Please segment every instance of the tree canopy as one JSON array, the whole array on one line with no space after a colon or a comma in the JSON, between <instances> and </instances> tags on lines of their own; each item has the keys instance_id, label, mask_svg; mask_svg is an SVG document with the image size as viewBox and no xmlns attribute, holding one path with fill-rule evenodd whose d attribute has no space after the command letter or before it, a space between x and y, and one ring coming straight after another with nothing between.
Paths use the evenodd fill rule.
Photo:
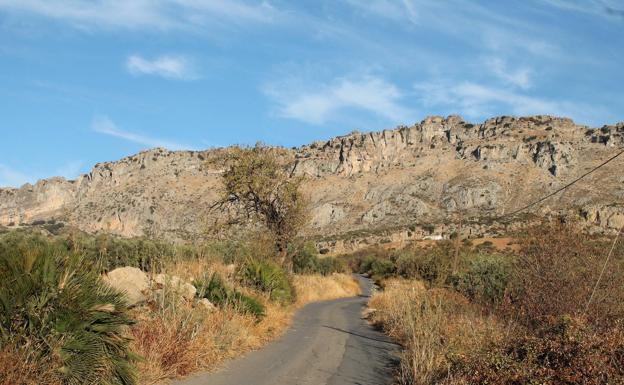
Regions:
<instances>
[{"instance_id":1,"label":"tree canopy","mask_svg":"<svg viewBox=\"0 0 624 385\"><path fill-rule=\"evenodd\" d=\"M290 175L286 153L284 149L268 147L259 144L254 147L248 148L234 148L228 155L226 161L227 166L222 176L222 180L224 189L222 198L217 204L222 207L226 206L235 207L237 215L256 220L267 228L274 238L276 250L281 259L282 263L286 262L288 255L288 247L297 236L308 220L308 202L302 194L300 188L304 177Z\"/></svg>"}]
</instances>

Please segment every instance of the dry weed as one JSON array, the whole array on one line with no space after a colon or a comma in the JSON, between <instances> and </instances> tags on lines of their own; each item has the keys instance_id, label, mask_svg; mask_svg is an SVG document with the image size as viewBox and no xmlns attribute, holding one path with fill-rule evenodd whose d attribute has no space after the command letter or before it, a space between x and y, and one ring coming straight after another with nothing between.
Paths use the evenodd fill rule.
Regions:
<instances>
[{"instance_id":1,"label":"dry weed","mask_svg":"<svg viewBox=\"0 0 624 385\"><path fill-rule=\"evenodd\" d=\"M324 276L317 274L309 275L297 275L293 277L293 282L297 295L296 306L302 306L308 303L319 301L356 296L360 293L360 288L358 282L351 276L347 274L335 274Z\"/></svg>"},{"instance_id":2,"label":"dry weed","mask_svg":"<svg viewBox=\"0 0 624 385\"><path fill-rule=\"evenodd\" d=\"M401 384L428 384L445 379L450 375L450 370L455 360L480 348L484 342L499 339L502 333L502 327L491 317L481 315L463 296L441 289L427 290L421 282L406 280L389 280L385 286L385 290L371 297L369 305L373 310L371 320L380 326L392 337L405 347L402 354L399 380Z\"/></svg>"},{"instance_id":3,"label":"dry weed","mask_svg":"<svg viewBox=\"0 0 624 385\"><path fill-rule=\"evenodd\" d=\"M285 307L268 300L267 295L260 295L260 299L266 307L266 317L259 321L253 315L237 313L233 308L218 308L211 311L185 303L168 300L152 303L150 308L144 307L135 311L139 322L131 328L131 335L134 339L133 350L144 358L138 365L141 383L146 385L160 383L168 379L181 377L199 371L210 371L216 369L224 361L261 347L282 334L289 324L296 307L309 302L358 295L359 287L352 277L342 274L324 277L319 275L299 276L293 278L299 294L297 305ZM226 277L231 269L223 264L207 263L199 261L186 264L180 263L170 265L166 272L188 279L209 272L218 271ZM249 288L237 287L242 293L253 294ZM230 279L230 284L234 285L236 280Z\"/></svg>"},{"instance_id":4,"label":"dry weed","mask_svg":"<svg viewBox=\"0 0 624 385\"><path fill-rule=\"evenodd\" d=\"M53 362L52 358L47 358L41 357L37 354L37 350L27 346L16 347L15 345L6 345L0 351L0 385L38 385L42 384L57 385L61 384L60 378L57 375L58 363Z\"/></svg>"}]
</instances>

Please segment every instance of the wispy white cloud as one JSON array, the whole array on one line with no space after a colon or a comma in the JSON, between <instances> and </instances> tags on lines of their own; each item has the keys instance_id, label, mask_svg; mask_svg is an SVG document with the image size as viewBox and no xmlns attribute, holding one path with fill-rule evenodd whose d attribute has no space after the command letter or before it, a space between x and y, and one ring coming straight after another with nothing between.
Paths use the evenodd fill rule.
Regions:
<instances>
[{"instance_id":1,"label":"wispy white cloud","mask_svg":"<svg viewBox=\"0 0 624 385\"><path fill-rule=\"evenodd\" d=\"M147 147L163 147L172 150L193 149L193 147L165 139L157 138L142 134L123 130L119 128L111 119L105 116L99 116L94 118L91 126L93 131L103 134L115 137L146 146Z\"/></svg>"},{"instance_id":2,"label":"wispy white cloud","mask_svg":"<svg viewBox=\"0 0 624 385\"><path fill-rule=\"evenodd\" d=\"M577 12L600 17L623 20L624 18L624 4L618 0L541 0L542 2L558 9L569 11Z\"/></svg>"},{"instance_id":3,"label":"wispy white cloud","mask_svg":"<svg viewBox=\"0 0 624 385\"><path fill-rule=\"evenodd\" d=\"M402 0L398 1L394 0L370 0L366 1L354 0L345 0L349 5L366 13L394 20L405 20L405 19L414 24L418 24L419 20L416 5L410 0Z\"/></svg>"},{"instance_id":4,"label":"wispy white cloud","mask_svg":"<svg viewBox=\"0 0 624 385\"><path fill-rule=\"evenodd\" d=\"M459 0L436 1L424 0L403 0L399 1L383 0L360 1L356 0L342 0L354 9L367 14L374 18L394 20L398 26L416 27L420 30L427 30L456 39L481 51L486 51L529 54L544 56L552 56L559 53L557 46L548 36L547 29L542 25L515 18L510 14L496 11L493 7L489 7L478 3Z\"/></svg>"},{"instance_id":5,"label":"wispy white cloud","mask_svg":"<svg viewBox=\"0 0 624 385\"><path fill-rule=\"evenodd\" d=\"M138 55L130 55L126 61L126 67L129 72L134 75L155 75L170 79L189 80L197 79L198 76L194 65L191 60L183 56L167 55L160 56L150 60Z\"/></svg>"},{"instance_id":6,"label":"wispy white cloud","mask_svg":"<svg viewBox=\"0 0 624 385\"><path fill-rule=\"evenodd\" d=\"M74 26L85 30L102 29L146 29L157 30L188 29L210 27L226 24L245 25L249 23L272 23L278 16L278 11L266 1L249 3L241 0L134 0L130 1L116 0L0 0L0 9L37 15L69 23Z\"/></svg>"},{"instance_id":7,"label":"wispy white cloud","mask_svg":"<svg viewBox=\"0 0 624 385\"><path fill-rule=\"evenodd\" d=\"M531 115L544 114L571 117L580 122L590 124L600 124L613 116L602 107L564 100L552 100L540 97L535 97L525 93L520 93L508 88L489 86L468 81L464 81L454 85L447 82L421 83L415 84L415 89L419 92L421 101L425 107L434 108L446 108L469 118L482 119L493 115L497 111L503 110L514 115Z\"/></svg>"},{"instance_id":8,"label":"wispy white cloud","mask_svg":"<svg viewBox=\"0 0 624 385\"><path fill-rule=\"evenodd\" d=\"M321 124L335 117L336 114L345 109L352 108L367 111L395 123L407 121L413 116L412 112L401 104L402 92L393 84L388 82L382 78L374 76L363 76L356 78L339 78L327 84L316 86L296 80L282 82L265 87L265 92L278 104L277 115L281 117L294 119L313 124Z\"/></svg>"},{"instance_id":9,"label":"wispy white cloud","mask_svg":"<svg viewBox=\"0 0 624 385\"><path fill-rule=\"evenodd\" d=\"M494 57L489 57L484 60L485 65L491 72L494 75L505 83L511 85L525 89L529 88L531 85L531 68L526 67L515 69L511 69L503 58Z\"/></svg>"}]
</instances>

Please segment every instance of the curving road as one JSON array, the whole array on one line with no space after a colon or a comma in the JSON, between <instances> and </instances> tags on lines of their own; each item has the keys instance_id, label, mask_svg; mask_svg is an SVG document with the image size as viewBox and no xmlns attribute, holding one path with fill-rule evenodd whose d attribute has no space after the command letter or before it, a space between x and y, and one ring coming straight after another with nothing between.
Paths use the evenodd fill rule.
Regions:
<instances>
[{"instance_id":1,"label":"curving road","mask_svg":"<svg viewBox=\"0 0 624 385\"><path fill-rule=\"evenodd\" d=\"M349 384L368 385L378 385L391 384L399 347L380 332L374 330L360 316L370 294L372 285L371 280L358 276L362 289L362 296L309 304L296 314L293 324L283 337L264 348L232 361L220 372L196 376L176 383L178 385L345 385Z\"/></svg>"}]
</instances>

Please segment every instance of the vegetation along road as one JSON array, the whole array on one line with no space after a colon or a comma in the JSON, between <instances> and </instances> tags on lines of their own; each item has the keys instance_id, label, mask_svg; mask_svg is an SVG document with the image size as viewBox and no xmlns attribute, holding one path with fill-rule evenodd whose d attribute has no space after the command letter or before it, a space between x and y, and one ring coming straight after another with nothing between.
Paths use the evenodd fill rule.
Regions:
<instances>
[{"instance_id":1,"label":"vegetation along road","mask_svg":"<svg viewBox=\"0 0 624 385\"><path fill-rule=\"evenodd\" d=\"M345 384L378 385L388 384L392 382L394 368L399 347L381 333L373 329L362 317L362 311L371 292L372 281L358 276L362 289L362 295L357 297L314 303L307 306L298 312L290 329L282 338L263 349L249 354L241 359L232 361L220 372L197 376L175 383L179 385L238 385L243 384L266 385L341 385Z\"/></svg>"}]
</instances>

